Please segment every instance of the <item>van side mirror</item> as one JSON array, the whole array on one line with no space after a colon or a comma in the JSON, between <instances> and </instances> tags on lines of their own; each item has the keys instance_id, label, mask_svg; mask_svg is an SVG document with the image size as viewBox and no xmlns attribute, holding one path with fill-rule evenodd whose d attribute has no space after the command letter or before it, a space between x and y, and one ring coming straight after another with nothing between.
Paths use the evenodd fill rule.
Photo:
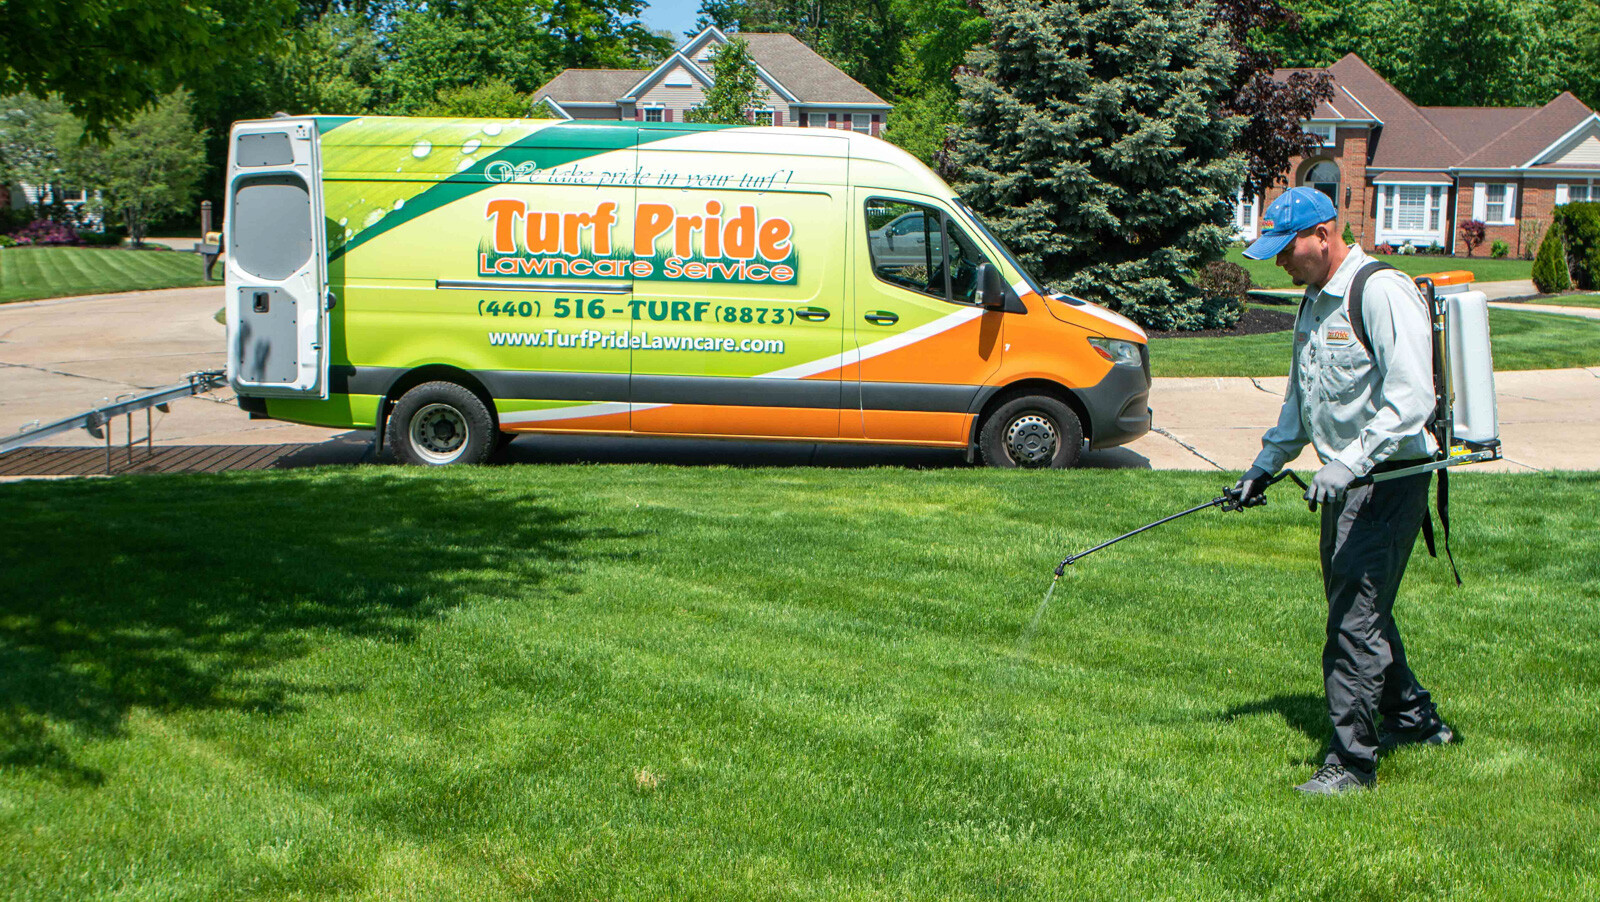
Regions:
<instances>
[{"instance_id":1,"label":"van side mirror","mask_svg":"<svg viewBox=\"0 0 1600 902\"><path fill-rule=\"evenodd\" d=\"M979 265L975 274L978 292L974 300L978 305L991 310L999 310L1009 312L1025 312L1025 309L1009 284L1007 284L998 268L986 262Z\"/></svg>"}]
</instances>

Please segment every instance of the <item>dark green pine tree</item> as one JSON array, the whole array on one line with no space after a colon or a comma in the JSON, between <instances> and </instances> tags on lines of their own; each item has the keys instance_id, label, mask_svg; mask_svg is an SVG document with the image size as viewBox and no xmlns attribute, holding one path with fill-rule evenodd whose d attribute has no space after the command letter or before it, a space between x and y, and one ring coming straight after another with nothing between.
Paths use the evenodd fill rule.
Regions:
<instances>
[{"instance_id":1,"label":"dark green pine tree","mask_svg":"<svg viewBox=\"0 0 1600 902\"><path fill-rule=\"evenodd\" d=\"M1245 172L1245 157L1232 148L1244 121L1224 110L1235 58L1207 0L992 0L986 5L993 32L992 45L971 51L959 82L963 121L950 155L959 190L1038 276L1070 294L1109 306L1156 330L1207 328L1211 308L1189 284L1196 270L1221 256L1233 236L1231 208Z\"/></svg>"}]
</instances>

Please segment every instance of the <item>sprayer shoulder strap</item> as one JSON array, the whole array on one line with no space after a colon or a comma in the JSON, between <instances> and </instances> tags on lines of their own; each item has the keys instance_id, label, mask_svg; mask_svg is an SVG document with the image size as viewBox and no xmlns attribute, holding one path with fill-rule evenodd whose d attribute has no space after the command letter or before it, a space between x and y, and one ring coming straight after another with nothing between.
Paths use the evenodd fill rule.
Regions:
<instances>
[{"instance_id":1,"label":"sprayer shoulder strap","mask_svg":"<svg viewBox=\"0 0 1600 902\"><path fill-rule=\"evenodd\" d=\"M1354 334L1369 356L1374 352L1364 319L1364 295L1368 279L1372 274L1386 270L1397 270L1397 268L1384 262L1375 260L1367 263L1360 267L1353 277L1347 292L1347 316Z\"/></svg>"}]
</instances>

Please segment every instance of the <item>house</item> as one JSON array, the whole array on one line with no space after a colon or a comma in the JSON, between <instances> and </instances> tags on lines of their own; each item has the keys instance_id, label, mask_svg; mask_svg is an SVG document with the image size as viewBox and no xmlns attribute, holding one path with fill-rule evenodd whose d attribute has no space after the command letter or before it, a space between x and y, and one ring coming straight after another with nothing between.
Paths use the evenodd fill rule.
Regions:
<instances>
[{"instance_id":1,"label":"house","mask_svg":"<svg viewBox=\"0 0 1600 902\"><path fill-rule=\"evenodd\" d=\"M705 90L711 83L711 60L718 48L730 40L721 30L711 26L687 41L658 66L650 70L566 69L535 91L536 100L562 118L591 120L682 121L686 112L702 103ZM849 129L878 137L885 124L891 105L854 80L790 34L749 33L736 36L747 42L763 92L760 105L750 116L756 124Z\"/></svg>"},{"instance_id":2,"label":"house","mask_svg":"<svg viewBox=\"0 0 1600 902\"><path fill-rule=\"evenodd\" d=\"M1333 76L1334 98L1320 106L1304 127L1321 140L1321 151L1291 160L1288 185L1310 185L1329 195L1361 246L1369 250L1379 245L1437 246L1459 256L1467 253L1458 226L1473 219L1486 223L1485 255L1495 241L1505 241L1513 256L1532 255L1550 222L1554 207L1570 201L1600 199L1600 117L1569 92L1540 107L1418 107L1352 53L1323 70L1279 70L1278 78L1295 71L1325 71ZM1286 189L1276 185L1261 198L1237 199L1234 222L1243 239L1258 235L1260 211Z\"/></svg>"}]
</instances>

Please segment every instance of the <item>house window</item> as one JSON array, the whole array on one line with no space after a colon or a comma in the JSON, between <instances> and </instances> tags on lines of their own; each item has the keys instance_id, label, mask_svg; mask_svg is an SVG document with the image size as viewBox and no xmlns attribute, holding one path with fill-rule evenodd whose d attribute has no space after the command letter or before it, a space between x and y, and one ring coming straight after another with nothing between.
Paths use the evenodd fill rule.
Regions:
<instances>
[{"instance_id":1,"label":"house window","mask_svg":"<svg viewBox=\"0 0 1600 902\"><path fill-rule=\"evenodd\" d=\"M1557 204L1579 202L1600 201L1600 186L1589 183L1581 184L1557 185Z\"/></svg>"},{"instance_id":2,"label":"house window","mask_svg":"<svg viewBox=\"0 0 1600 902\"><path fill-rule=\"evenodd\" d=\"M774 111L770 109L761 109L751 111L751 118L753 123L758 126L772 126L774 123Z\"/></svg>"},{"instance_id":3,"label":"house window","mask_svg":"<svg viewBox=\"0 0 1600 902\"><path fill-rule=\"evenodd\" d=\"M815 128L826 128L828 125L828 115L824 113L811 112L807 114L807 126Z\"/></svg>"},{"instance_id":4,"label":"house window","mask_svg":"<svg viewBox=\"0 0 1600 902\"><path fill-rule=\"evenodd\" d=\"M644 121L649 122L664 122L664 109L660 107L648 107L643 109L644 117Z\"/></svg>"},{"instance_id":5,"label":"house window","mask_svg":"<svg viewBox=\"0 0 1600 902\"><path fill-rule=\"evenodd\" d=\"M687 71L681 68L675 68L666 75L663 84L667 87L691 87L694 83L692 77Z\"/></svg>"},{"instance_id":6,"label":"house window","mask_svg":"<svg viewBox=\"0 0 1600 902\"><path fill-rule=\"evenodd\" d=\"M859 133L866 134L870 134L871 130L871 114L857 113L852 115L852 130Z\"/></svg>"},{"instance_id":7,"label":"house window","mask_svg":"<svg viewBox=\"0 0 1600 902\"><path fill-rule=\"evenodd\" d=\"M1326 125L1316 125L1308 124L1303 127L1305 132L1317 138L1321 146L1330 147L1335 146L1335 126L1330 124Z\"/></svg>"},{"instance_id":8,"label":"house window","mask_svg":"<svg viewBox=\"0 0 1600 902\"><path fill-rule=\"evenodd\" d=\"M1485 189L1485 223L1506 223L1510 221L1510 213L1508 201L1508 186L1502 183L1497 184L1486 184Z\"/></svg>"},{"instance_id":9,"label":"house window","mask_svg":"<svg viewBox=\"0 0 1600 902\"><path fill-rule=\"evenodd\" d=\"M1429 191L1429 230L1436 232L1440 229L1440 225L1445 198L1443 187L1431 187Z\"/></svg>"},{"instance_id":10,"label":"house window","mask_svg":"<svg viewBox=\"0 0 1600 902\"><path fill-rule=\"evenodd\" d=\"M1398 188L1396 219L1398 230L1406 232L1424 232L1431 190L1424 186L1403 185Z\"/></svg>"},{"instance_id":11,"label":"house window","mask_svg":"<svg viewBox=\"0 0 1600 902\"><path fill-rule=\"evenodd\" d=\"M1244 195L1242 188L1236 193L1235 206L1235 228L1242 232L1249 232L1254 226L1255 218L1256 198Z\"/></svg>"}]
</instances>

